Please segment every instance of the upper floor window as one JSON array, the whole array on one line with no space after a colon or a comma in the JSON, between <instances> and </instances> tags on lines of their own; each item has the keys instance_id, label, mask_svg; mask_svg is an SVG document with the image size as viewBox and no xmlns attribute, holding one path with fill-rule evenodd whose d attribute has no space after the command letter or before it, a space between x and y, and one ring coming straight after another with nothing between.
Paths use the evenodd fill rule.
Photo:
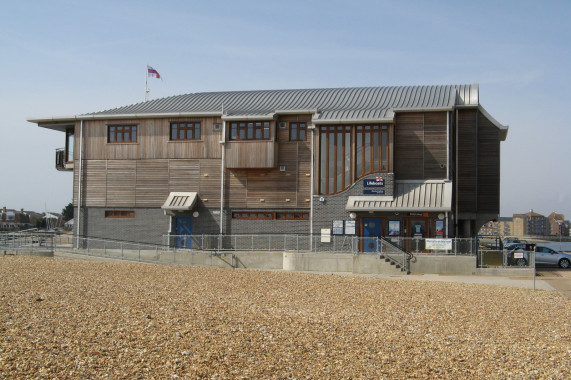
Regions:
<instances>
[{"instance_id":1,"label":"upper floor window","mask_svg":"<svg viewBox=\"0 0 571 380\"><path fill-rule=\"evenodd\" d=\"M351 142L352 130L351 126L341 126L325 126L320 128L320 193L325 194L337 193L349 187L352 182L351 173Z\"/></svg>"},{"instance_id":2,"label":"upper floor window","mask_svg":"<svg viewBox=\"0 0 571 380\"><path fill-rule=\"evenodd\" d=\"M133 143L137 142L137 125L108 125L108 143Z\"/></svg>"},{"instance_id":3,"label":"upper floor window","mask_svg":"<svg viewBox=\"0 0 571 380\"><path fill-rule=\"evenodd\" d=\"M356 179L368 174L380 172L388 172L390 164L389 160L390 132L390 125L338 125L336 126L323 126L319 128L320 133L319 172L319 188L320 194L333 194L347 189Z\"/></svg>"},{"instance_id":4,"label":"upper floor window","mask_svg":"<svg viewBox=\"0 0 571 380\"><path fill-rule=\"evenodd\" d=\"M200 122L172 122L170 126L170 132L171 140L199 140L201 137L201 126Z\"/></svg>"},{"instance_id":5,"label":"upper floor window","mask_svg":"<svg viewBox=\"0 0 571 380\"><path fill-rule=\"evenodd\" d=\"M230 140L270 140L270 121L246 121L244 122L230 122Z\"/></svg>"},{"instance_id":6,"label":"upper floor window","mask_svg":"<svg viewBox=\"0 0 571 380\"><path fill-rule=\"evenodd\" d=\"M305 141L306 139L307 124L304 122L291 122L289 123L290 127L290 141Z\"/></svg>"},{"instance_id":7,"label":"upper floor window","mask_svg":"<svg viewBox=\"0 0 571 380\"><path fill-rule=\"evenodd\" d=\"M66 130L66 136L65 157L65 161L68 162L73 162L74 156L74 128L69 128L67 129Z\"/></svg>"},{"instance_id":8,"label":"upper floor window","mask_svg":"<svg viewBox=\"0 0 571 380\"><path fill-rule=\"evenodd\" d=\"M388 169L388 152L389 130L388 125L358 125L356 128L356 177L358 178L364 175L377 172L386 172Z\"/></svg>"}]
</instances>

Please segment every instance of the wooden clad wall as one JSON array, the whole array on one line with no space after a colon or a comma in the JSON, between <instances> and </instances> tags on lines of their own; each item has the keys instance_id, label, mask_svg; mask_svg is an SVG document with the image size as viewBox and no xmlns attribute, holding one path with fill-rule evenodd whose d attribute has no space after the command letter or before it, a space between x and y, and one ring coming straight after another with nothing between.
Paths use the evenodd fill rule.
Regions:
<instances>
[{"instance_id":1,"label":"wooden clad wall","mask_svg":"<svg viewBox=\"0 0 571 380\"><path fill-rule=\"evenodd\" d=\"M398 113L395 118L394 137L394 170L396 179L402 180L445 179L447 168L447 133L446 112L427 112L425 113Z\"/></svg>"},{"instance_id":2,"label":"wooden clad wall","mask_svg":"<svg viewBox=\"0 0 571 380\"><path fill-rule=\"evenodd\" d=\"M466 109L458 111L457 138L458 138L457 155L457 162L458 210L460 212L477 212L478 174L478 169L477 165L478 157L478 130L477 126L478 120L478 111Z\"/></svg>"},{"instance_id":3,"label":"wooden clad wall","mask_svg":"<svg viewBox=\"0 0 571 380\"><path fill-rule=\"evenodd\" d=\"M84 132L86 144L84 151L84 159L135 160L156 159L221 158L221 147L219 142L221 138L221 131L214 131L214 125L220 119L212 118L160 118L156 119L104 120L88 121L84 122ZM170 141L170 123L177 121L199 121L201 125L201 139L196 141ZM118 125L137 124L137 143L107 143L107 128L109 124ZM79 149L74 149L75 159L79 159ZM76 125L76 139L80 131Z\"/></svg>"},{"instance_id":4,"label":"wooden clad wall","mask_svg":"<svg viewBox=\"0 0 571 380\"><path fill-rule=\"evenodd\" d=\"M500 138L498 128L494 125L479 111L478 118L478 161L477 163L478 191L477 195L478 199L478 211L481 212L499 214L500 210Z\"/></svg>"},{"instance_id":5,"label":"wooden clad wall","mask_svg":"<svg viewBox=\"0 0 571 380\"><path fill-rule=\"evenodd\" d=\"M170 191L197 191L208 207L220 207L220 160L205 160L84 160L84 182L82 190L83 205L91 207L162 207ZM78 184L75 175L74 184L74 203L77 204Z\"/></svg>"},{"instance_id":6,"label":"wooden clad wall","mask_svg":"<svg viewBox=\"0 0 571 380\"><path fill-rule=\"evenodd\" d=\"M445 112L424 113L424 179L445 179L447 171L447 117Z\"/></svg>"},{"instance_id":7,"label":"wooden clad wall","mask_svg":"<svg viewBox=\"0 0 571 380\"><path fill-rule=\"evenodd\" d=\"M170 122L194 119L163 119L107 121L89 121L84 124L85 141L83 173L82 204L91 207L161 207L170 191L197 191L206 207L220 207L221 163L220 132L213 130L214 118L203 118L201 122L202 139L198 141L169 141ZM309 208L311 156L310 142L312 135L308 130L306 141L289 142L289 128L278 130L277 143L276 168L267 169L226 169L225 206L235 208ZM138 142L134 144L107 144L107 124L138 124ZM74 203L77 204L79 165L76 165L74 184ZM287 116L284 120L310 121L306 114L301 119L297 116ZM279 165L285 165L286 171L279 171ZM76 155L79 160L79 149L75 149ZM251 144L245 141L244 146Z\"/></svg>"}]
</instances>

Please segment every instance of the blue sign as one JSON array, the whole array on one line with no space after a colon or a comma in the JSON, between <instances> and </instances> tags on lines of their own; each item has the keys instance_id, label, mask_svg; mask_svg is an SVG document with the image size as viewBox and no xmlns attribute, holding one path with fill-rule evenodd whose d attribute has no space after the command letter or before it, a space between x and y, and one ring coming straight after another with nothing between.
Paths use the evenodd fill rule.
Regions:
<instances>
[{"instance_id":1,"label":"blue sign","mask_svg":"<svg viewBox=\"0 0 571 380\"><path fill-rule=\"evenodd\" d=\"M363 194L367 194L384 195L385 193L385 189L364 189L363 192Z\"/></svg>"}]
</instances>

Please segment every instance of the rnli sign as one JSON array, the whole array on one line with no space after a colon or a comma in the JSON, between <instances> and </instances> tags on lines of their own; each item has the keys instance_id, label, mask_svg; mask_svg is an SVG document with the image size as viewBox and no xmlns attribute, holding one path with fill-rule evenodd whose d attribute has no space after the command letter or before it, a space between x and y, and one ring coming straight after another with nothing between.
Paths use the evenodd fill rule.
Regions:
<instances>
[{"instance_id":1,"label":"rnli sign","mask_svg":"<svg viewBox=\"0 0 571 380\"><path fill-rule=\"evenodd\" d=\"M376 188L385 186L384 178L382 177L377 177L373 179L365 179L364 183L364 187L376 187Z\"/></svg>"}]
</instances>

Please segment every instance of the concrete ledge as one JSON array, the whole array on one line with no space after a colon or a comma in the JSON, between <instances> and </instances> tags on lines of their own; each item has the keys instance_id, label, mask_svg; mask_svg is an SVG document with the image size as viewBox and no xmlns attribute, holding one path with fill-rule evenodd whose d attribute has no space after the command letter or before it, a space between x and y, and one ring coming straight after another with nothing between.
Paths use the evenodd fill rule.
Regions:
<instances>
[{"instance_id":1,"label":"concrete ledge","mask_svg":"<svg viewBox=\"0 0 571 380\"><path fill-rule=\"evenodd\" d=\"M353 273L353 254L345 254L341 253L337 254L327 253L301 253L285 252L283 255L283 269L289 271L306 271L329 272L334 272Z\"/></svg>"},{"instance_id":2,"label":"concrete ledge","mask_svg":"<svg viewBox=\"0 0 571 380\"><path fill-rule=\"evenodd\" d=\"M14 255L31 256L50 257L54 257L54 252L51 250L4 250L0 252L5 255Z\"/></svg>"},{"instance_id":3,"label":"concrete ledge","mask_svg":"<svg viewBox=\"0 0 571 380\"><path fill-rule=\"evenodd\" d=\"M474 274L481 275L501 276L520 277L532 277L534 272L533 273L533 268L524 268L516 267L506 268L499 267L495 268L476 268L476 273Z\"/></svg>"},{"instance_id":4,"label":"concrete ledge","mask_svg":"<svg viewBox=\"0 0 571 380\"><path fill-rule=\"evenodd\" d=\"M353 273L358 274L374 274L397 275L402 275L407 274L400 269L383 259L382 259L376 254L361 254L357 255L354 255L353 264Z\"/></svg>"},{"instance_id":5,"label":"concrete ledge","mask_svg":"<svg viewBox=\"0 0 571 380\"><path fill-rule=\"evenodd\" d=\"M410 262L410 273L445 274L470 275L476 274L477 265L476 260L476 256L472 256L430 255L420 255Z\"/></svg>"}]
</instances>

